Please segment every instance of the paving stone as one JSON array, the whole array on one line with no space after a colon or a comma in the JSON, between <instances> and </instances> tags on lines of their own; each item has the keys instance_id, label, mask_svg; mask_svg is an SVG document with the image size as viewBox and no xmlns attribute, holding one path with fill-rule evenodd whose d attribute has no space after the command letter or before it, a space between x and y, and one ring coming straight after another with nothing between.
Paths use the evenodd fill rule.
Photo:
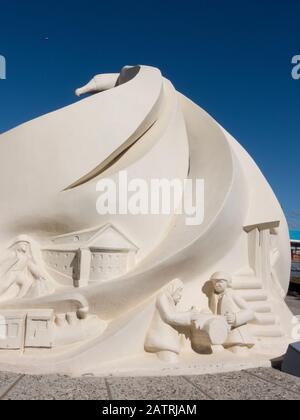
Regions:
<instances>
[{"instance_id":1,"label":"paving stone","mask_svg":"<svg viewBox=\"0 0 300 420\"><path fill-rule=\"evenodd\" d=\"M72 378L56 375L50 375L48 376L27 376L21 379L5 397L6 400L105 400L109 398L104 378Z\"/></svg>"},{"instance_id":2,"label":"paving stone","mask_svg":"<svg viewBox=\"0 0 300 420\"><path fill-rule=\"evenodd\" d=\"M183 377L149 377L147 378L111 378L107 379L111 392L112 399L121 400L204 400L209 399L206 395L184 379Z\"/></svg>"},{"instance_id":3,"label":"paving stone","mask_svg":"<svg viewBox=\"0 0 300 420\"><path fill-rule=\"evenodd\" d=\"M14 373L12 373L0 372L0 398L2 398L4 396L11 386L12 386L16 383L18 379L22 377L22 375L18 375Z\"/></svg>"},{"instance_id":4,"label":"paving stone","mask_svg":"<svg viewBox=\"0 0 300 420\"><path fill-rule=\"evenodd\" d=\"M236 372L232 373L213 375L206 375L194 377L188 377L188 380L197 386L204 392L217 400L300 400L300 396L285 389L275 384L270 383L251 375L246 372Z\"/></svg>"},{"instance_id":5,"label":"paving stone","mask_svg":"<svg viewBox=\"0 0 300 420\"><path fill-rule=\"evenodd\" d=\"M223 374L181 377L111 378L105 379L92 377L78 378L71 378L57 375L43 376L23 376L14 374L0 373L0 390L2 399L17 400L141 400L203 400L207 399L226 400L300 400L300 379L272 369L262 368L246 371Z\"/></svg>"},{"instance_id":6,"label":"paving stone","mask_svg":"<svg viewBox=\"0 0 300 420\"><path fill-rule=\"evenodd\" d=\"M0 372L0 398L2 398L2 397L7 391L7 390L22 376L17 374L11 373Z\"/></svg>"},{"instance_id":7,"label":"paving stone","mask_svg":"<svg viewBox=\"0 0 300 420\"><path fill-rule=\"evenodd\" d=\"M256 376L262 379L266 380L284 388L296 393L300 395L300 378L295 377L284 373L274 369L261 368L259 369L252 369L247 372Z\"/></svg>"}]
</instances>

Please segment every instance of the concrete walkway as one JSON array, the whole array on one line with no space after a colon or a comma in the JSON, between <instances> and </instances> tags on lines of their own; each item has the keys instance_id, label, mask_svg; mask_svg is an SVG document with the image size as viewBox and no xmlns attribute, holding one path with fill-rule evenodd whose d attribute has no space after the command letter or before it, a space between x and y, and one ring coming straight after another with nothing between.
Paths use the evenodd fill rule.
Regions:
<instances>
[{"instance_id":1,"label":"concrete walkway","mask_svg":"<svg viewBox=\"0 0 300 420\"><path fill-rule=\"evenodd\" d=\"M214 375L167 377L135 378L103 378L87 377L76 379L63 376L31 376L6 373L0 373L0 400L152 400L266 400L300 400L300 379L282 373L273 369L262 368L245 371ZM287 298L287 302L295 315L300 315L300 297L291 296Z\"/></svg>"},{"instance_id":2,"label":"concrete walkway","mask_svg":"<svg viewBox=\"0 0 300 420\"><path fill-rule=\"evenodd\" d=\"M0 400L7 400L300 400L300 379L286 375L276 370L263 368L246 371L225 374L181 377L147 378L98 378L90 377L75 379L62 376L29 376L1 373L0 378Z\"/></svg>"}]
</instances>

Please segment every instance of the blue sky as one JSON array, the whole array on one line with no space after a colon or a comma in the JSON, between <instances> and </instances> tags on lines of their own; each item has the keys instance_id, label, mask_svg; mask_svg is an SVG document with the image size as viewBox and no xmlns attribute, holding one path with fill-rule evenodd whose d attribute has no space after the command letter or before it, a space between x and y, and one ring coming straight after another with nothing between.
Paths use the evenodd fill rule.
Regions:
<instances>
[{"instance_id":1,"label":"blue sky","mask_svg":"<svg viewBox=\"0 0 300 420\"><path fill-rule=\"evenodd\" d=\"M0 80L0 133L25 121L76 101L73 91L97 73L118 71L124 64L147 64L159 67L178 89L203 107L240 141L258 163L277 195L293 228L300 229L299 161L300 143L299 110L300 106L300 80L296 81L291 78L292 56L300 54L299 20L300 12L300 0L281 2L266 0L191 0L113 1L87 0L83 2L66 0L37 2L33 0L23 1L12 0L1 4L0 15L0 53L7 58L7 80Z\"/></svg>"}]
</instances>

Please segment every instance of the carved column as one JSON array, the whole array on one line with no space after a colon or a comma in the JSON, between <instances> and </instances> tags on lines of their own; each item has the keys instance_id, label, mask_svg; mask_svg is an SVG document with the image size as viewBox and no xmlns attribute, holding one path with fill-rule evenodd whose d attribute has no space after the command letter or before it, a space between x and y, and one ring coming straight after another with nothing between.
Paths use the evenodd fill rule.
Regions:
<instances>
[{"instance_id":1,"label":"carved column","mask_svg":"<svg viewBox=\"0 0 300 420\"><path fill-rule=\"evenodd\" d=\"M267 222L249 226L244 227L244 230L248 233L249 255L249 262L250 266L254 271L257 278L262 280L264 285L268 290L272 289L271 262L271 233L276 233L275 229L279 227L280 223L278 220L273 222Z\"/></svg>"},{"instance_id":2,"label":"carved column","mask_svg":"<svg viewBox=\"0 0 300 420\"><path fill-rule=\"evenodd\" d=\"M90 276L91 260L91 252L89 248L80 248L77 253L78 267L77 274L75 282L75 286L81 288L79 287L84 287L88 285L89 283Z\"/></svg>"}]
</instances>

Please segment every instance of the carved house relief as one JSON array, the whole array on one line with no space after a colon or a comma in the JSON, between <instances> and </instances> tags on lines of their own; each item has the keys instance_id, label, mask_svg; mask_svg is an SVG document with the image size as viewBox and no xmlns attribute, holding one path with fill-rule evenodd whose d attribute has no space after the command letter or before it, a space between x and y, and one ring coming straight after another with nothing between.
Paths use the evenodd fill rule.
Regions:
<instances>
[{"instance_id":1,"label":"carved house relief","mask_svg":"<svg viewBox=\"0 0 300 420\"><path fill-rule=\"evenodd\" d=\"M122 276L129 272L134 266L138 247L114 226L109 224L99 229L82 232L78 232L68 235L61 236L53 239L51 249L43 249L43 255L44 259L52 275L56 273L73 283L75 287L82 287L94 283L111 280Z\"/></svg>"}]
</instances>

